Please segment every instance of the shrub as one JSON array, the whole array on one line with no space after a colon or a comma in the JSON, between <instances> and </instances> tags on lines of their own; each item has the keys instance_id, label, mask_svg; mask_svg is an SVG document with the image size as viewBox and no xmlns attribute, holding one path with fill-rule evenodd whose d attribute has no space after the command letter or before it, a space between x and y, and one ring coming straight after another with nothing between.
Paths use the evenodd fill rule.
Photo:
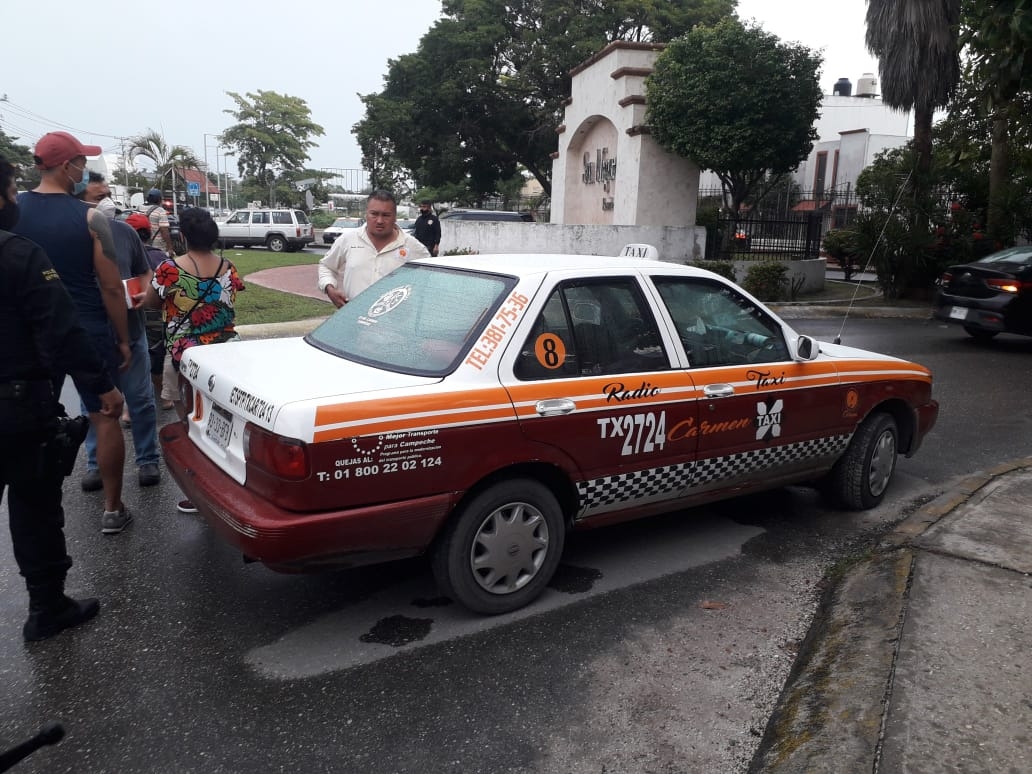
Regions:
<instances>
[{"instance_id":1,"label":"shrub","mask_svg":"<svg viewBox=\"0 0 1032 774\"><path fill-rule=\"evenodd\" d=\"M827 232L823 241L823 247L826 254L837 262L843 271L846 281L850 280L853 273L858 266L858 259L857 236L856 232L848 229L832 229Z\"/></svg>"},{"instance_id":2,"label":"shrub","mask_svg":"<svg viewBox=\"0 0 1032 774\"><path fill-rule=\"evenodd\" d=\"M309 219L314 228L325 228L331 225L336 218L340 216L340 215L321 210L317 210L309 213Z\"/></svg>"},{"instance_id":3,"label":"shrub","mask_svg":"<svg viewBox=\"0 0 1032 774\"><path fill-rule=\"evenodd\" d=\"M698 267L712 272L728 279L733 282L737 282L736 273L733 262L727 261L706 261L702 263L694 264Z\"/></svg>"},{"instance_id":4,"label":"shrub","mask_svg":"<svg viewBox=\"0 0 1032 774\"><path fill-rule=\"evenodd\" d=\"M763 262L749 266L746 276L741 286L762 301L774 301L781 300L788 285L787 268L784 264L776 262Z\"/></svg>"}]
</instances>

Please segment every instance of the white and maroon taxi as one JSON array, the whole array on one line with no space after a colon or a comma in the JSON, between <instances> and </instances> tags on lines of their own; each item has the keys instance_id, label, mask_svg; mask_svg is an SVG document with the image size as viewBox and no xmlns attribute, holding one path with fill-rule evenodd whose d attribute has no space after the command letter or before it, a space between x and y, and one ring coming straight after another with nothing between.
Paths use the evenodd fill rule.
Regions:
<instances>
[{"instance_id":1,"label":"white and maroon taxi","mask_svg":"<svg viewBox=\"0 0 1032 774\"><path fill-rule=\"evenodd\" d=\"M742 289L705 270L652 260L558 255L503 255L442 258L408 263L358 296L306 337L191 348L183 357L184 389L190 416L160 433L166 461L180 487L218 531L247 557L286 572L350 566L428 553L442 591L478 613L501 613L525 605L541 593L558 565L567 530L603 525L791 483L814 482L844 508L871 508L882 500L899 454L913 455L938 416L929 369L908 361L802 337Z\"/></svg>"}]
</instances>

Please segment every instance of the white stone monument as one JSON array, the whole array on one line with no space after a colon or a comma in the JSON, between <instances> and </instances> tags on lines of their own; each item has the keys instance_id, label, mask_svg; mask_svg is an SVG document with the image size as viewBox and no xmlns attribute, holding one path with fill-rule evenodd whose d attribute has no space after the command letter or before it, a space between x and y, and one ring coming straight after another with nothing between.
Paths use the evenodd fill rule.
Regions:
<instances>
[{"instance_id":1,"label":"white stone monument","mask_svg":"<svg viewBox=\"0 0 1032 774\"><path fill-rule=\"evenodd\" d=\"M557 224L663 226L694 227L699 187L699 169L693 162L664 151L652 138L645 123L645 81L663 44L618 41L609 45L576 68L572 73L571 96L566 106L563 124L558 129L558 152L553 155L551 222Z\"/></svg>"}]
</instances>

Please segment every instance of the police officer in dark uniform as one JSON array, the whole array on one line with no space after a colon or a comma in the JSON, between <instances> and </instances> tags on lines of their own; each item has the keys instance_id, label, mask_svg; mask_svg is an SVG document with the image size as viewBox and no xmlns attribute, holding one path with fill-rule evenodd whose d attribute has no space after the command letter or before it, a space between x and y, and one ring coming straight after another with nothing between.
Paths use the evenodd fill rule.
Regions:
<instances>
[{"instance_id":1,"label":"police officer in dark uniform","mask_svg":"<svg viewBox=\"0 0 1032 774\"><path fill-rule=\"evenodd\" d=\"M123 402L89 336L77 321L75 307L46 254L33 241L9 233L18 218L14 167L0 158L0 496L7 493L11 535L15 557L29 593L29 615L23 630L25 641L42 640L93 618L100 610L97 599L74 600L64 594L65 577L73 562L67 553L63 531L62 480L70 471L87 427L86 421L59 420L65 414L51 383L51 373L68 373L80 391L88 390L100 395L101 413L118 418Z\"/></svg>"},{"instance_id":2,"label":"police officer in dark uniform","mask_svg":"<svg viewBox=\"0 0 1032 774\"><path fill-rule=\"evenodd\" d=\"M423 199L419 208L420 214L415 223L413 234L427 249L431 256L437 256L441 235L441 228L439 220L433 211L431 202Z\"/></svg>"}]
</instances>

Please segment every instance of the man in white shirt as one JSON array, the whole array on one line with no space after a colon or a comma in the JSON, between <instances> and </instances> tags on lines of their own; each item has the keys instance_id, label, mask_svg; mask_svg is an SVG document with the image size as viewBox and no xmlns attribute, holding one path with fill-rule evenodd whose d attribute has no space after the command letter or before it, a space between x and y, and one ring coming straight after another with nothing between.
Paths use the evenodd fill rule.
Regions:
<instances>
[{"instance_id":1,"label":"man in white shirt","mask_svg":"<svg viewBox=\"0 0 1032 774\"><path fill-rule=\"evenodd\" d=\"M345 237L339 237L319 263L318 284L320 291L324 292L338 309L376 281L409 260L429 257L429 253L423 244L396 226L397 202L393 194L384 190L376 190L367 199L365 228L357 229Z\"/></svg>"}]
</instances>

